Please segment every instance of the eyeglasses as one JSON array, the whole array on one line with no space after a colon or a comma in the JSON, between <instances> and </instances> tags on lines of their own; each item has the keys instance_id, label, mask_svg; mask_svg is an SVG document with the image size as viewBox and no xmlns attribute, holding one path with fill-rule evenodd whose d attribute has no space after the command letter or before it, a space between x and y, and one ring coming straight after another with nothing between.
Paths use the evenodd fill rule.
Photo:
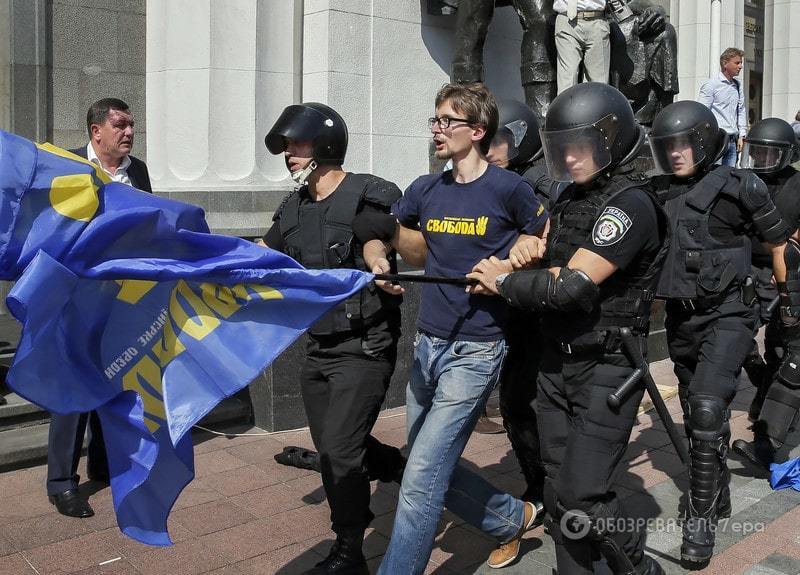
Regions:
<instances>
[{"instance_id":1,"label":"eyeglasses","mask_svg":"<svg viewBox=\"0 0 800 575\"><path fill-rule=\"evenodd\" d=\"M472 123L471 120L462 118L452 118L445 116L441 117L432 117L428 119L428 127L432 130L434 126L438 124L439 128L442 130L449 128L453 122L460 122L468 124Z\"/></svg>"}]
</instances>

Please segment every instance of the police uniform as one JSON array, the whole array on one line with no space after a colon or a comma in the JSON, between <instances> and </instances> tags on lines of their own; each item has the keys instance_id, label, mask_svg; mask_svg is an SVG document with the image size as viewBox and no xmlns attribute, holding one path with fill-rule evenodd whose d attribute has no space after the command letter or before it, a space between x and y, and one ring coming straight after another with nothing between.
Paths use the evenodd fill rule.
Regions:
<instances>
[{"instance_id":1,"label":"police uniform","mask_svg":"<svg viewBox=\"0 0 800 575\"><path fill-rule=\"evenodd\" d=\"M625 135L606 173L584 185L569 184L554 203L542 270L516 272L498 279L498 290L513 306L540 311L542 355L538 373L537 412L542 460L546 469L545 504L552 521L548 529L556 544L558 571L572 575L593 573L595 552L603 553L613 573L662 573L657 563L644 555L644 533L618 526L625 523L625 512L612 486L628 442L644 389L636 389L614 410L606 400L633 372L631 361L623 352L619 328L629 327L645 353L650 310L667 232L666 218L641 175L615 168L628 162L640 148L635 135ZM587 100L585 108L596 107L594 117L585 118L583 126L603 132L600 146L609 149L627 125L636 126L627 100L613 88L597 84L581 84L566 91L555 100L546 121L544 135L551 120L571 137L584 138L567 123L573 111L569 103ZM567 265L579 249L588 250L616 266L616 270L597 287L583 272L568 269ZM600 130L598 120L613 118L612 129Z\"/></svg>"},{"instance_id":2,"label":"police uniform","mask_svg":"<svg viewBox=\"0 0 800 575\"><path fill-rule=\"evenodd\" d=\"M773 303L778 296L778 291L773 281L772 262L771 255L760 242L754 241L752 245L752 271L755 284L757 298L758 322L765 327L764 338L764 355L762 359L756 343L746 361L744 367L752 384L757 388L757 393L750 410L749 418L753 421L758 420L760 411L769 388L785 354L783 343L784 335L781 325L779 307ZM761 178L767 186L771 197L783 219L792 230L800 229L800 205L797 195L800 190L800 172L789 166L776 173L759 174Z\"/></svg>"},{"instance_id":3,"label":"police uniform","mask_svg":"<svg viewBox=\"0 0 800 575\"><path fill-rule=\"evenodd\" d=\"M535 402L537 389L536 381L542 349L541 338L537 327L539 322L538 314L527 310L520 310L510 316L505 328L505 336L508 350L499 381L499 405L503 423L526 483L526 489L521 499L541 505L545 474L541 459ZM532 187L537 198L546 209L550 210L564 184L551 180L542 153L538 121L534 112L523 103L511 100L498 100L499 118L498 134L494 139L503 138L507 140L509 152L509 169L519 174Z\"/></svg>"},{"instance_id":4,"label":"police uniform","mask_svg":"<svg viewBox=\"0 0 800 575\"><path fill-rule=\"evenodd\" d=\"M756 328L755 293L750 278L752 241L780 244L788 237L789 231L771 199L765 184L753 172L712 165L725 151L727 139L710 110L698 102L682 101L666 107L655 119L649 136L655 164L665 175L654 180L654 186L670 219L672 240L656 295L667 300L665 324L669 351L679 383L679 392L690 449L690 481L687 519L684 524L680 559L696 567L709 561L713 554L717 519L730 515L729 473L726 463L730 437L729 406L734 397L739 373L751 347Z\"/></svg>"},{"instance_id":5,"label":"police uniform","mask_svg":"<svg viewBox=\"0 0 800 575\"><path fill-rule=\"evenodd\" d=\"M369 508L370 488L368 466L374 476L390 475L391 471L376 471L375 467L393 465L395 475L403 466L398 450L393 461L387 461L385 452L377 453L371 448L381 445L369 435L388 388L395 364L400 327L399 297L387 294L372 284L339 304L310 328L306 361L301 372L302 393L313 441L321 457L322 477L330 507L334 531L350 528L364 528L374 518ZM374 176L348 173L333 193L322 201L313 201L306 186L290 195L276 213L273 226L264 238L266 244L289 255L308 268L345 268L366 269L360 244L354 237L350 224L357 213L367 209L386 212L402 194L395 184Z\"/></svg>"},{"instance_id":6,"label":"police uniform","mask_svg":"<svg viewBox=\"0 0 800 575\"><path fill-rule=\"evenodd\" d=\"M793 240L789 240L784 250L786 282L769 283L768 298L778 298L780 303L767 318L762 312L762 321L768 321L765 336L765 357L768 368L758 385L758 391L751 405L750 417L753 422L754 441L750 442L738 438L733 444L734 450L765 470L777 459L777 452L784 444L791 430L797 424L797 415L800 408L800 315L800 246ZM796 231L800 225L800 206L796 195L800 187L800 174L789 164L800 156L800 143L788 122L778 118L766 118L754 124L744 143L741 165L761 175L780 214L791 230ZM771 263L754 243L753 263L764 283L771 279Z\"/></svg>"}]
</instances>

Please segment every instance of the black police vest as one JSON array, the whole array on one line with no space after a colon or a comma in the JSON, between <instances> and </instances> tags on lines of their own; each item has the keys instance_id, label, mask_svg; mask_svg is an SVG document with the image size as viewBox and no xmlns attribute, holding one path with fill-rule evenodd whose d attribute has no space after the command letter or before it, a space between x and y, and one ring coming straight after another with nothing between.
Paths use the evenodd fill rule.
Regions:
<instances>
[{"instance_id":1,"label":"black police vest","mask_svg":"<svg viewBox=\"0 0 800 575\"><path fill-rule=\"evenodd\" d=\"M779 206L779 198L786 194L796 194L800 187L800 172L792 169L785 169L775 174L762 175L762 179L767 186L770 196L775 204ZM772 268L772 257L770 252L758 241L754 239L752 242L752 265L757 268L767 270ZM787 214L781 213L782 218L789 224L794 224L796 223L787 219Z\"/></svg>"},{"instance_id":2,"label":"black police vest","mask_svg":"<svg viewBox=\"0 0 800 575\"><path fill-rule=\"evenodd\" d=\"M323 269L344 268L366 270L366 264L363 257L363 247L354 236L351 224L366 192L371 185L381 181L378 177L367 174L348 174L330 197L330 204L321 225L321 241L314 241L318 234L311 235L299 225L301 197L299 192L292 194L284 203L280 212L280 229L285 245L285 253L305 266ZM362 330L384 317L380 312L385 309L398 307L403 298L387 294L370 282L364 289L341 302L319 320L309 329L309 333L316 336L322 336ZM392 271L396 271L396 262L391 258ZM318 266L307 262L319 262Z\"/></svg>"},{"instance_id":3,"label":"black police vest","mask_svg":"<svg viewBox=\"0 0 800 575\"><path fill-rule=\"evenodd\" d=\"M740 174L735 171L719 168L708 173L689 191L665 201L665 208L670 223L672 242L664 264L657 291L657 297L696 300L702 305L704 298L712 302L741 286L751 272L751 244L747 236L740 236L730 243L723 243L712 236L709 229L709 218L718 197L726 195L738 201L742 183Z\"/></svg>"},{"instance_id":4,"label":"black police vest","mask_svg":"<svg viewBox=\"0 0 800 575\"><path fill-rule=\"evenodd\" d=\"M571 337L587 331L599 331L613 327L630 327L634 333L643 334L647 332L656 279L666 247L654 254L646 254L636 259L626 270L618 269L600 285L599 304L592 313L573 318L568 322L555 318L544 318L543 323L548 335ZM565 267L576 251L585 244L604 208L614 196L632 188L643 190L650 196L657 211L662 234L667 230L666 217L655 197L650 194L647 179L640 174L616 175L609 180L597 182L595 189L581 190L572 184L564 191L551 210L551 226L542 267Z\"/></svg>"}]
</instances>

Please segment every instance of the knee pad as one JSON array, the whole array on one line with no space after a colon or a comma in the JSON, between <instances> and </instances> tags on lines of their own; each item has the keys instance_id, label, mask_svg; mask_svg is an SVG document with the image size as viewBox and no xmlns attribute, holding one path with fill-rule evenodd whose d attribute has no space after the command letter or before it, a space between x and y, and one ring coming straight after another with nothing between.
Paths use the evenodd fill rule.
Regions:
<instances>
[{"instance_id":1,"label":"knee pad","mask_svg":"<svg viewBox=\"0 0 800 575\"><path fill-rule=\"evenodd\" d=\"M723 435L728 419L728 410L724 400L715 396L701 395L691 395L688 399L689 419L689 426L693 437L700 440L712 441Z\"/></svg>"},{"instance_id":2,"label":"knee pad","mask_svg":"<svg viewBox=\"0 0 800 575\"><path fill-rule=\"evenodd\" d=\"M777 376L780 381L787 387L794 390L800 390L800 354L787 350L786 354L778 370Z\"/></svg>"}]
</instances>

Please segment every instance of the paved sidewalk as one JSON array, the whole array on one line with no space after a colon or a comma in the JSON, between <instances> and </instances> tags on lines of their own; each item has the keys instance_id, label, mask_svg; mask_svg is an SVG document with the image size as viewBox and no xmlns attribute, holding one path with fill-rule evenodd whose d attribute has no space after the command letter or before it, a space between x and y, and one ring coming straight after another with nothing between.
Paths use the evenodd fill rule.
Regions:
<instances>
[{"instance_id":1,"label":"paved sidewalk","mask_svg":"<svg viewBox=\"0 0 800 575\"><path fill-rule=\"evenodd\" d=\"M61 517L47 501L44 490L45 470L44 466L0 474L0 575L93 574L193 575L203 573L226 575L298 574L318 562L333 541L319 475L278 465L272 458L286 445L312 446L308 430L238 437L222 437L203 432L196 433L196 479L185 489L171 516L170 529L175 545L169 548L149 548L121 535L116 528L109 489L90 483L83 484L97 515L83 520ZM731 458L733 515L717 536L717 554L704 573L724 574L795 575L800 572L800 493L789 490L773 492L763 476L757 476L733 454ZM650 411L641 416L626 455L627 467L617 480L617 491L636 517L651 519L648 549L670 573L685 573L677 562L680 533L671 520L677 516L681 491L688 479L661 425ZM553 546L541 527L527 534L519 561L499 571L489 569L483 564L495 543L446 511L427 573L446 574L551 574L554 563ZM509 492L521 493L524 484L505 435L473 435L465 452L466 463ZM377 516L366 536L365 550L374 573L390 536L398 487L393 484L373 484L372 510ZM405 441L403 409L384 412L375 429L379 440L401 446ZM733 405L732 438L750 437L745 411L754 392L745 379ZM669 360L652 365L658 385L675 385ZM666 403L678 422L682 420L676 396ZM235 430L242 433L260 433L253 428Z\"/></svg>"}]
</instances>

